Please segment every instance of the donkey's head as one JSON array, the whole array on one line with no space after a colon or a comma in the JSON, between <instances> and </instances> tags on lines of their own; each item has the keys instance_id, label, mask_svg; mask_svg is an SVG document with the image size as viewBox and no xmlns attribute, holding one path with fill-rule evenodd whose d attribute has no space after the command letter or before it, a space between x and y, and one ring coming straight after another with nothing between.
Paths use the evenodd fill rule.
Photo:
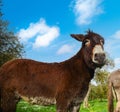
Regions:
<instances>
[{"instance_id":1,"label":"donkey's head","mask_svg":"<svg viewBox=\"0 0 120 112\"><path fill-rule=\"evenodd\" d=\"M81 47L82 52L83 58L88 67L93 68L93 69L97 67L102 67L105 63L105 54L103 46L104 45L104 41L103 36L102 38L99 34L89 31L88 31L86 35L78 34L71 34L72 37L79 41L82 41L82 49Z\"/></svg>"}]
</instances>

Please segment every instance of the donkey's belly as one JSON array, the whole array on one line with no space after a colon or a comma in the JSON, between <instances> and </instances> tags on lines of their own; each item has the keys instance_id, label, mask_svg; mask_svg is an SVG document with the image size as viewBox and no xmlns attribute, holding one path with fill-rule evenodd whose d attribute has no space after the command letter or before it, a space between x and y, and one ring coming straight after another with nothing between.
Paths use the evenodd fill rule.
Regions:
<instances>
[{"instance_id":1,"label":"donkey's belly","mask_svg":"<svg viewBox=\"0 0 120 112\"><path fill-rule=\"evenodd\" d=\"M55 98L47 98L43 96L36 97L38 96L34 97L29 97L21 95L19 95L22 99L30 103L30 104L43 105L52 105L56 104L56 102Z\"/></svg>"}]
</instances>

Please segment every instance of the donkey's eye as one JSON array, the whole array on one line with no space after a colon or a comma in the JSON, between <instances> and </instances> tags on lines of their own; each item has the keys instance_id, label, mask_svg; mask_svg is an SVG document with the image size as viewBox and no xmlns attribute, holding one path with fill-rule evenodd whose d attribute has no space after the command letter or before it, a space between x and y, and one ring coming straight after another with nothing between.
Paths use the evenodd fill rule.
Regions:
<instances>
[{"instance_id":1,"label":"donkey's eye","mask_svg":"<svg viewBox=\"0 0 120 112\"><path fill-rule=\"evenodd\" d=\"M90 40L88 39L87 38L84 42L85 45L88 46L90 45Z\"/></svg>"},{"instance_id":2,"label":"donkey's eye","mask_svg":"<svg viewBox=\"0 0 120 112\"><path fill-rule=\"evenodd\" d=\"M103 45L104 45L104 40L100 40L100 44Z\"/></svg>"}]
</instances>

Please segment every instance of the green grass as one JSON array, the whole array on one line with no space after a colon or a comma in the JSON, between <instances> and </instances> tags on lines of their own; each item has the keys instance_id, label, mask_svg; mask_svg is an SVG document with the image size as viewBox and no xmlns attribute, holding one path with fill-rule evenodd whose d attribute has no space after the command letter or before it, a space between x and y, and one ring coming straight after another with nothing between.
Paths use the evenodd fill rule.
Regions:
<instances>
[{"instance_id":1,"label":"green grass","mask_svg":"<svg viewBox=\"0 0 120 112\"><path fill-rule=\"evenodd\" d=\"M55 106L44 106L32 105L22 100L22 101L19 102L17 106L17 112L55 112Z\"/></svg>"},{"instance_id":2,"label":"green grass","mask_svg":"<svg viewBox=\"0 0 120 112\"><path fill-rule=\"evenodd\" d=\"M100 101L98 100L93 100L95 101L90 101L89 103L89 107L87 108L83 108L83 106L81 106L81 112L107 112L107 100Z\"/></svg>"},{"instance_id":3,"label":"green grass","mask_svg":"<svg viewBox=\"0 0 120 112\"><path fill-rule=\"evenodd\" d=\"M22 101L20 101L17 107L17 112L56 112L55 106L45 106L31 105L26 102ZM81 106L80 112L107 112L107 100L102 101L96 100L92 101L89 101L89 107L87 108L83 108L83 106Z\"/></svg>"}]
</instances>

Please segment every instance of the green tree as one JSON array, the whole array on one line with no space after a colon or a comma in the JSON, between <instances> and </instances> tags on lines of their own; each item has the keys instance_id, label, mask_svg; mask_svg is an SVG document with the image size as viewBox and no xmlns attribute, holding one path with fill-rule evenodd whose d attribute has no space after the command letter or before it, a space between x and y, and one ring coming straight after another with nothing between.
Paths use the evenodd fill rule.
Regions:
<instances>
[{"instance_id":1,"label":"green tree","mask_svg":"<svg viewBox=\"0 0 120 112\"><path fill-rule=\"evenodd\" d=\"M24 52L24 48L22 44L20 42L17 36L15 36L13 32L8 30L8 22L4 20L3 20L2 5L2 0L0 0L0 66L6 62L12 59L19 58L21 58Z\"/></svg>"},{"instance_id":2,"label":"green tree","mask_svg":"<svg viewBox=\"0 0 120 112\"><path fill-rule=\"evenodd\" d=\"M94 81L96 82L96 86L94 91L96 91L97 97L97 98L102 100L103 99L107 98L107 91L108 87L107 89L108 76L109 72L105 70L99 70L101 69L97 70L96 75L95 73Z\"/></svg>"}]
</instances>

